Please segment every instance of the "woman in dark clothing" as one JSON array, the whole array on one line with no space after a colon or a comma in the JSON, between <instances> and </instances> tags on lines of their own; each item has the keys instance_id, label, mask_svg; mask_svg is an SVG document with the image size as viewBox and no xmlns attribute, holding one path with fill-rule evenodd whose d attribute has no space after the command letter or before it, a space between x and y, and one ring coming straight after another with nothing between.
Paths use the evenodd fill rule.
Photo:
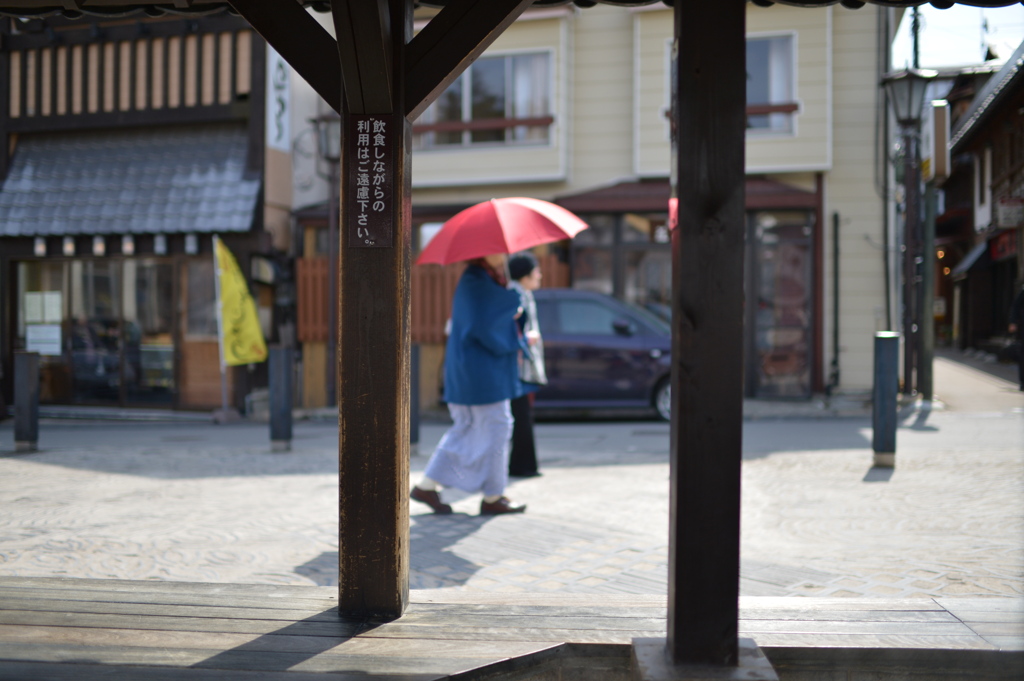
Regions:
<instances>
[{"instance_id":1,"label":"woman in dark clothing","mask_svg":"<svg viewBox=\"0 0 1024 681\"><path fill-rule=\"evenodd\" d=\"M542 339L537 318L536 306L532 292L541 286L541 271L537 259L528 251L513 256L509 259L510 287L520 292L524 311L517 321L530 349L530 355L523 357L523 369L519 375L524 379L523 394L511 401L511 410L514 421L509 462L509 475L517 477L531 477L541 475L538 468L533 427L533 406L534 392L547 382L544 364Z\"/></svg>"},{"instance_id":2,"label":"woman in dark clothing","mask_svg":"<svg viewBox=\"0 0 1024 681\"><path fill-rule=\"evenodd\" d=\"M509 401L521 393L517 357L525 347L516 324L516 318L521 312L520 294L508 288L505 273L506 255L497 254L471 261L460 278L453 300L450 335L447 342L444 375L444 392L453 424L442 438L427 464L422 480L412 489L411 498L429 506L438 514L449 514L453 509L441 499L440 488L451 487L471 493L482 493L480 513L486 515L524 512L525 505L515 504L503 495L508 479L508 444L513 425Z\"/></svg>"}]
</instances>

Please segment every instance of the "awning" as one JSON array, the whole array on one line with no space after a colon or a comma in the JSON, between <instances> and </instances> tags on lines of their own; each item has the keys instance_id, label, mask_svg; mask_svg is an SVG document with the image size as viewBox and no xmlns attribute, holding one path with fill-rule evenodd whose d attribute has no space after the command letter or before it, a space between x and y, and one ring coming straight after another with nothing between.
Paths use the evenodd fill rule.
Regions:
<instances>
[{"instance_id":1,"label":"awning","mask_svg":"<svg viewBox=\"0 0 1024 681\"><path fill-rule=\"evenodd\" d=\"M668 180L641 180L625 182L573 195L558 197L554 202L576 213L601 212L667 212L671 189ZM750 176L745 181L745 205L748 210L793 209L817 209L820 197L815 193L764 177Z\"/></svg>"},{"instance_id":2,"label":"awning","mask_svg":"<svg viewBox=\"0 0 1024 681\"><path fill-rule=\"evenodd\" d=\"M244 127L234 124L213 124L209 125L124 131L82 132L23 136L15 151L10 172L0 191L0 236L35 236L87 234L126 234L194 232L239 232L251 229L260 186L260 179L246 174L248 138Z\"/></svg>"},{"instance_id":3,"label":"awning","mask_svg":"<svg viewBox=\"0 0 1024 681\"><path fill-rule=\"evenodd\" d=\"M990 261L990 257L988 254L988 242L984 241L975 245L953 269L949 275L953 278L960 278L966 275L968 271L977 266L987 265Z\"/></svg>"}]
</instances>

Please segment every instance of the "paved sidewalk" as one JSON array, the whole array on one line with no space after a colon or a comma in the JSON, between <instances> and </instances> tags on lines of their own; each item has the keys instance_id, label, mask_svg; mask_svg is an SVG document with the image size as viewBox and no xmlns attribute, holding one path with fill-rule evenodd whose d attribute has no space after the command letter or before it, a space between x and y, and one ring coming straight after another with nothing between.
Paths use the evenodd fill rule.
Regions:
<instances>
[{"instance_id":1,"label":"paved sidewalk","mask_svg":"<svg viewBox=\"0 0 1024 681\"><path fill-rule=\"evenodd\" d=\"M786 412L774 404L749 415L744 427L742 594L769 595L909 597L1024 594L1024 396L1013 384L946 357L936 359L937 404L904 407L895 470L872 469L870 418L851 407L848 417L825 414L812 401ZM0 575L56 576L282 584L335 584L337 579L337 428L326 421L297 422L291 454L271 454L266 424L47 422L41 427L41 453L14 455L10 420L0 427ZM413 501L411 527L412 587L513 592L664 593L666 589L669 426L661 422L639 421L538 423L542 477L513 481L508 494L530 505L525 516L478 517L479 497L451 494L455 515L434 517ZM445 425L425 422L412 467L415 482Z\"/></svg>"}]
</instances>

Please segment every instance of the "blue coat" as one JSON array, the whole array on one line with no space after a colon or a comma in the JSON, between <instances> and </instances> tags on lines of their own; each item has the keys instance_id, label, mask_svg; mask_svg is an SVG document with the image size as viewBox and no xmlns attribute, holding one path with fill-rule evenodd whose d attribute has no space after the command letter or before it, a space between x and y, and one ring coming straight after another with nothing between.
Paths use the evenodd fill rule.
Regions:
<instances>
[{"instance_id":1,"label":"blue coat","mask_svg":"<svg viewBox=\"0 0 1024 681\"><path fill-rule=\"evenodd\" d=\"M464 405L489 404L517 397L523 392L518 375L518 353L522 347L515 316L521 302L519 294L498 284L479 266L469 265L461 277L454 294L451 322L451 330L446 347L444 382L445 401L449 403Z\"/></svg>"}]
</instances>

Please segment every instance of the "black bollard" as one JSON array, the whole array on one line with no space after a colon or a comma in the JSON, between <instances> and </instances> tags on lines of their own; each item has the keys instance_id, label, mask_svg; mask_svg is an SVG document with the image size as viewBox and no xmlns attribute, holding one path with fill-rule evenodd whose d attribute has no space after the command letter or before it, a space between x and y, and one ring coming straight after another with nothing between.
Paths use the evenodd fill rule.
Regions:
<instances>
[{"instance_id":1,"label":"black bollard","mask_svg":"<svg viewBox=\"0 0 1024 681\"><path fill-rule=\"evenodd\" d=\"M14 357L15 419L14 428L15 450L19 452L36 451L38 442L39 398L39 354L35 352L16 352Z\"/></svg>"},{"instance_id":2,"label":"black bollard","mask_svg":"<svg viewBox=\"0 0 1024 681\"><path fill-rule=\"evenodd\" d=\"M874 364L873 409L872 417L873 433L872 445L874 452L873 462L875 466L892 468L895 464L896 435L898 408L898 382L899 372L898 363L900 334L896 332L876 332L874 343Z\"/></svg>"},{"instance_id":3,"label":"black bollard","mask_svg":"<svg viewBox=\"0 0 1024 681\"><path fill-rule=\"evenodd\" d=\"M293 349L288 347L274 346L269 349L269 396L271 449L276 452L286 452L291 450L292 428L292 399Z\"/></svg>"}]
</instances>

